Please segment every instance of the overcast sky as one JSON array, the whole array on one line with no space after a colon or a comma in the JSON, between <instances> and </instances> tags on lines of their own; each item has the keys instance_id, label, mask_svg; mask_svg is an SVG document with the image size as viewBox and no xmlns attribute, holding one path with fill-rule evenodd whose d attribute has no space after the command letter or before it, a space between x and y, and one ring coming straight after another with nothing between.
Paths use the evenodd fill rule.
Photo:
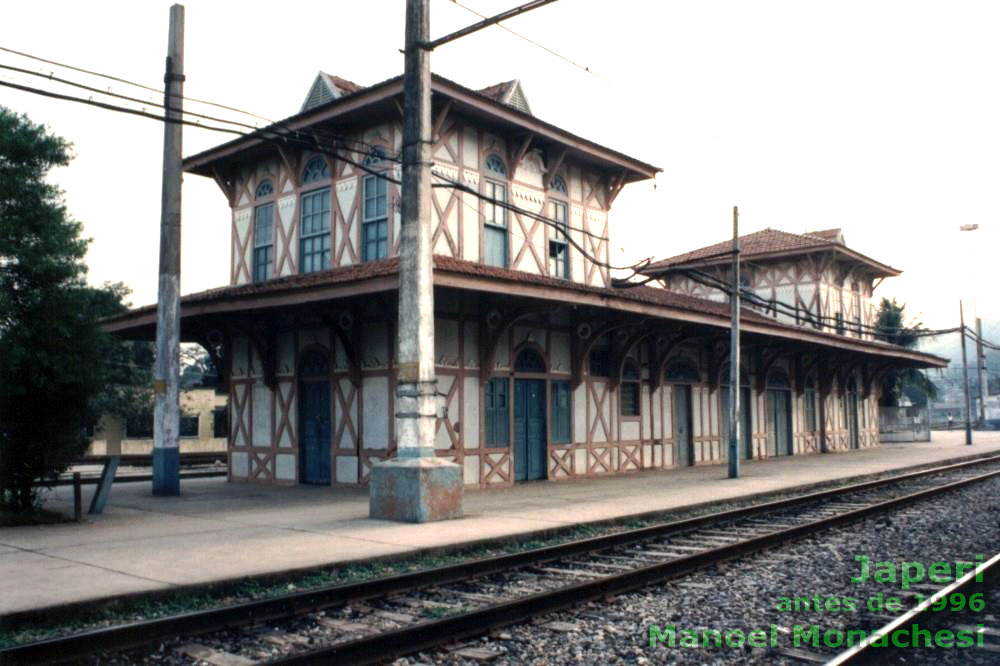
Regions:
<instances>
[{"instance_id":1,"label":"overcast sky","mask_svg":"<svg viewBox=\"0 0 1000 666\"><path fill-rule=\"evenodd\" d=\"M591 74L495 26L441 48L432 55L433 71L473 88L520 77L535 116L664 169L655 183L630 184L615 202L611 215L613 262L668 256L725 239L731 232L731 206L740 205L742 233L769 227L795 232L841 226L849 246L905 272L879 286L875 296L896 296L933 328L957 325L959 295L966 293L972 310L973 279L980 317L1000 318L997 185L1000 181L1000 93L998 89L1000 2L709 1L563 0L508 22L509 27L591 70ZM366 86L402 73L403 0L275 2L187 0L185 93L279 119L296 112L320 68ZM29 115L75 143L76 160L52 176L65 190L69 209L93 240L88 258L91 282L122 281L131 286L135 305L155 302L163 127L156 122L0 88L0 104ZM35 2L5 5L0 46L159 87L163 76L169 2ZM231 220L225 198L210 179L187 175L183 192L182 292L187 293L228 284ZM0 64L26 67L154 100L158 95L0 53ZM431 0L431 33L435 37L478 20L449 0ZM189 127L184 134L185 155L228 140L229 136ZM17 81L78 95L49 81L0 69L0 82ZM487 15L513 7L519 0L462 0ZM978 231L959 232L960 224L979 224Z\"/></svg>"}]
</instances>

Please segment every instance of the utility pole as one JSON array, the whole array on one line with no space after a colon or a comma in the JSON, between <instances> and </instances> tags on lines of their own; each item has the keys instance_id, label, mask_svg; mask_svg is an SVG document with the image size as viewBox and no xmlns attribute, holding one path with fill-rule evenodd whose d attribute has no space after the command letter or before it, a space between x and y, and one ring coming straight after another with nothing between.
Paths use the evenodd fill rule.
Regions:
<instances>
[{"instance_id":1,"label":"utility pole","mask_svg":"<svg viewBox=\"0 0 1000 666\"><path fill-rule=\"evenodd\" d=\"M734 479L740 477L739 435L741 386L740 381L740 274L738 223L738 206L733 207L732 284L730 297L731 313L730 388L728 467L728 477Z\"/></svg>"},{"instance_id":2,"label":"utility pole","mask_svg":"<svg viewBox=\"0 0 1000 666\"><path fill-rule=\"evenodd\" d=\"M182 150L183 58L184 24L184 7L178 3L170 7L169 35L164 82L164 102L165 110L160 242L155 365L154 372L154 400L153 494L157 496L179 495L179 379L180 271Z\"/></svg>"},{"instance_id":3,"label":"utility pole","mask_svg":"<svg viewBox=\"0 0 1000 666\"><path fill-rule=\"evenodd\" d=\"M977 371L979 390L979 407L978 422L980 428L985 428L986 421L985 416L985 405L987 394L987 381L985 367L985 354L982 342L982 332L981 319L977 315L976 320L976 333L977 337L976 344L977 366Z\"/></svg>"},{"instance_id":4,"label":"utility pole","mask_svg":"<svg viewBox=\"0 0 1000 666\"><path fill-rule=\"evenodd\" d=\"M370 517L413 522L423 522L460 516L462 512L463 473L459 465L436 457L434 447L438 400L434 350L433 265L431 239L431 84L429 38L429 0L407 0L404 49L401 231L399 281L397 344L396 422L397 458L375 465L370 475Z\"/></svg>"},{"instance_id":5,"label":"utility pole","mask_svg":"<svg viewBox=\"0 0 1000 666\"><path fill-rule=\"evenodd\" d=\"M969 385L966 349L966 329L964 325L964 311L962 302L960 300L960 327L962 360L963 384L965 407L965 437L967 445L972 445L971 418L971 409Z\"/></svg>"}]
</instances>

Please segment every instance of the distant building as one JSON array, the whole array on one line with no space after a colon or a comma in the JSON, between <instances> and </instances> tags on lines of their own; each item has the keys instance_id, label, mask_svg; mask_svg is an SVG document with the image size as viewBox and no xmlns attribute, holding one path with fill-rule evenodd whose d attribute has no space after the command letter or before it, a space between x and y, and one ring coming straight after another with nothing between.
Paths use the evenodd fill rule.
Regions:
<instances>
[{"instance_id":1,"label":"distant building","mask_svg":"<svg viewBox=\"0 0 1000 666\"><path fill-rule=\"evenodd\" d=\"M490 487L537 479L570 479L725 461L729 311L720 294L668 279L667 287L615 285L610 276L610 208L623 186L653 178L660 169L537 119L516 79L477 91L434 75L432 82L434 183L432 207L437 373L442 409L435 444L438 455L462 465L467 486ZM299 113L260 133L242 137L184 160L187 173L215 179L231 206L230 285L182 298L182 337L206 347L229 388L230 479L269 483L364 484L373 465L395 455L395 359L399 224L399 197L402 77L365 87L320 73ZM887 367L941 367L944 359L878 342L849 324L871 324L870 296L876 281L899 272L848 249L834 231L800 235L771 231L745 237L750 283L760 294L791 301L798 316L745 308L743 330L744 457L759 458L878 445L877 378ZM107 327L121 336L151 339L155 333L156 307L143 307L116 318ZM325 150L269 137L299 131L321 142ZM712 248L702 251L706 270L724 275L726 266L709 261ZM625 111L611 122L630 122Z\"/></svg>"},{"instance_id":2,"label":"distant building","mask_svg":"<svg viewBox=\"0 0 1000 666\"><path fill-rule=\"evenodd\" d=\"M180 431L180 453L226 452L228 448L227 396L211 388L191 388L180 391L181 412ZM91 456L116 455L152 455L153 433L152 413L125 420L106 415L100 419L94 430L92 439L86 455Z\"/></svg>"}]
</instances>

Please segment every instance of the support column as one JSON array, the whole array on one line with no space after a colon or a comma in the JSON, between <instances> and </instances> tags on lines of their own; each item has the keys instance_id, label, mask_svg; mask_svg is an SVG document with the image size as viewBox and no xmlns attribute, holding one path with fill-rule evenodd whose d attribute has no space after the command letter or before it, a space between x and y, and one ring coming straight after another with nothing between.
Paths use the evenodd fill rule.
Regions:
<instances>
[{"instance_id":1,"label":"support column","mask_svg":"<svg viewBox=\"0 0 1000 666\"><path fill-rule=\"evenodd\" d=\"M436 458L434 447L438 400L434 360L433 262L431 239L431 81L427 44L429 33L429 0L407 0L405 46L400 262L397 343L396 423L397 457L374 466L370 476L370 517L411 522L423 522L458 517L462 514L463 470L458 464Z\"/></svg>"},{"instance_id":2,"label":"support column","mask_svg":"<svg viewBox=\"0 0 1000 666\"><path fill-rule=\"evenodd\" d=\"M154 372L154 434L152 491L155 496L173 496L179 494L179 397L180 255L182 127L183 61L184 7L176 3L170 10L168 53L166 63L164 104L165 108L163 170L155 367Z\"/></svg>"}]
</instances>

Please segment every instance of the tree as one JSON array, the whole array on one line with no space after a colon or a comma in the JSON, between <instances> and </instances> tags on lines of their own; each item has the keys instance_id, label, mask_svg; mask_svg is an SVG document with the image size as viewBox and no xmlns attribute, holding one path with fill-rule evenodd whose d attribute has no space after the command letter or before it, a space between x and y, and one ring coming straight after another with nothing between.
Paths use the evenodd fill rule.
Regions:
<instances>
[{"instance_id":1,"label":"tree","mask_svg":"<svg viewBox=\"0 0 1000 666\"><path fill-rule=\"evenodd\" d=\"M896 368L887 372L881 383L880 406L897 406L901 397L905 395L915 404L922 406L937 398L937 389L934 383L922 372L914 368ZM882 298L878 312L875 335L876 339L907 348L915 348L922 334L923 326L919 321L905 322L905 303L900 304L893 299Z\"/></svg>"},{"instance_id":2,"label":"tree","mask_svg":"<svg viewBox=\"0 0 1000 666\"><path fill-rule=\"evenodd\" d=\"M34 484L54 479L85 451L87 444L82 428L100 409L115 366L104 362L120 353L114 340L100 328L99 320L125 310L123 285L87 286L84 258L90 240L81 237L82 225L68 214L60 189L44 181L51 168L68 164L72 157L70 144L23 116L0 106L0 360L0 490L0 501L21 511L32 507L36 499Z\"/></svg>"}]
</instances>

